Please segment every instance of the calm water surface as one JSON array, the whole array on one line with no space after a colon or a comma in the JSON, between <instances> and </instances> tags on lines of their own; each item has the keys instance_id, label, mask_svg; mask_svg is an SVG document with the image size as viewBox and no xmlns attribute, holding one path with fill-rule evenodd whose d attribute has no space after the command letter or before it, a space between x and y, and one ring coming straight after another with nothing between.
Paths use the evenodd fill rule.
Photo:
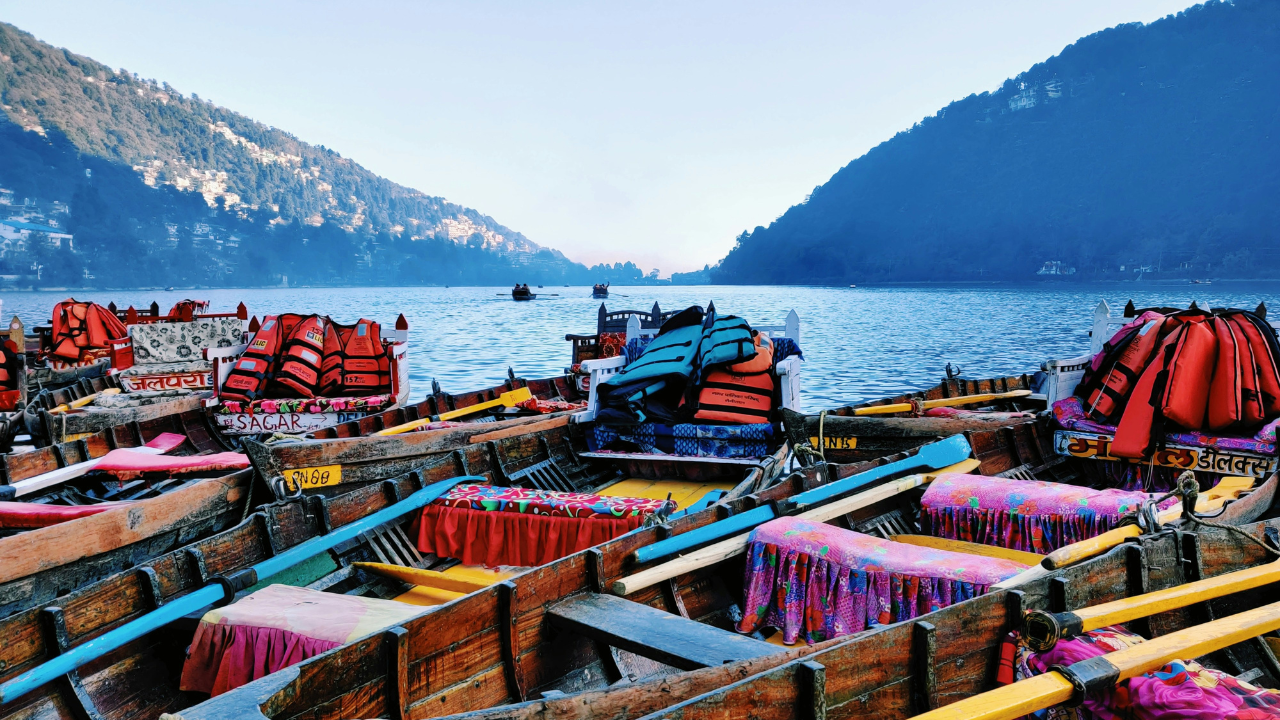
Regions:
<instances>
[{"instance_id":1,"label":"calm water surface","mask_svg":"<svg viewBox=\"0 0 1280 720\"><path fill-rule=\"evenodd\" d=\"M737 314L756 324L779 324L792 307L801 317L801 343L804 351L803 398L806 409L815 410L893 394L938 382L948 361L970 378L1034 371L1046 358L1075 356L1086 352L1093 308L1105 298L1117 312L1130 297L1138 305L1188 305L1193 298L1219 306L1254 307L1263 299L1273 308L1276 285L1216 284L1212 286L1148 286L1138 293L1121 286L1070 289L941 287L913 288L856 288L702 286L613 288L608 309L649 309L656 300L665 311L713 301L721 312ZM215 312L231 311L241 301L258 317L281 312L322 313L347 324L363 316L390 325L402 311L410 323L412 399L424 397L434 377L446 391L462 392L503 382L510 366L522 377L543 377L561 373L571 358L565 333L594 334L598 302L586 287L546 288L535 302L512 302L505 288L272 289L157 291L120 291L77 293L77 299L144 308L156 300L164 311L184 296L210 300ZM16 314L27 324L48 323L52 306L67 296L66 291L2 294L4 319Z\"/></svg>"}]
</instances>

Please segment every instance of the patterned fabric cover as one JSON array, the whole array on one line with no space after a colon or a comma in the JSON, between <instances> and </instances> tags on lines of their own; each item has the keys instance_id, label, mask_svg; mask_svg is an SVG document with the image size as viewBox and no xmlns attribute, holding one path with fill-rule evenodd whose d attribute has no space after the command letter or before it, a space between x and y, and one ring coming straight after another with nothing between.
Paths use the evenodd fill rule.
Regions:
<instances>
[{"instance_id":1,"label":"patterned fabric cover","mask_svg":"<svg viewBox=\"0 0 1280 720\"><path fill-rule=\"evenodd\" d=\"M652 340L654 336L641 336L627 341L623 354L628 365L633 362L642 355Z\"/></svg>"},{"instance_id":2,"label":"patterned fabric cover","mask_svg":"<svg viewBox=\"0 0 1280 720\"><path fill-rule=\"evenodd\" d=\"M773 432L772 426L767 423L740 425L719 425L677 424L673 426L655 423L644 423L637 425L611 425L596 423L588 434L588 446L593 451L638 451L643 453L716 458L757 458L769 455ZM633 444L638 448L613 447L620 442Z\"/></svg>"},{"instance_id":3,"label":"patterned fabric cover","mask_svg":"<svg viewBox=\"0 0 1280 720\"><path fill-rule=\"evenodd\" d=\"M177 389L179 390L147 391L142 391L101 396L95 400L93 404L84 409L89 410L96 408L113 409L144 406L170 402L177 399L187 397L199 392L206 395L211 394L211 391L198 391Z\"/></svg>"},{"instance_id":4,"label":"patterned fabric cover","mask_svg":"<svg viewBox=\"0 0 1280 720\"><path fill-rule=\"evenodd\" d=\"M1113 529L1123 516L1138 509L1152 494L1118 490L1096 490L1072 485L955 474L939 476L930 484L922 499L921 524L924 534L1043 554ZM1169 499L1161 506L1166 508L1177 504L1177 499Z\"/></svg>"},{"instance_id":5,"label":"patterned fabric cover","mask_svg":"<svg viewBox=\"0 0 1280 720\"><path fill-rule=\"evenodd\" d=\"M182 362L200 359L204 348L215 347L231 347L240 343L243 330L243 322L236 317L200 318L189 322L161 322L129 326L129 334L132 341L135 364Z\"/></svg>"},{"instance_id":6,"label":"patterned fabric cover","mask_svg":"<svg viewBox=\"0 0 1280 720\"><path fill-rule=\"evenodd\" d=\"M136 376L196 372L208 372L212 370L212 362L201 359L192 361L172 362L149 362L142 364L136 364L117 373L123 376Z\"/></svg>"},{"instance_id":7,"label":"patterned fabric cover","mask_svg":"<svg viewBox=\"0 0 1280 720\"><path fill-rule=\"evenodd\" d=\"M666 500L618 497L523 488L468 484L457 486L430 504L434 505L485 511L492 511L579 518L599 518L644 517L663 508Z\"/></svg>"},{"instance_id":8,"label":"patterned fabric cover","mask_svg":"<svg viewBox=\"0 0 1280 720\"><path fill-rule=\"evenodd\" d=\"M260 414L344 412L375 412L392 404L396 399L391 395L374 395L365 397L322 397L306 399L260 399L249 403L227 400L223 400L216 411L221 414L235 414L239 413Z\"/></svg>"},{"instance_id":9,"label":"patterned fabric cover","mask_svg":"<svg viewBox=\"0 0 1280 720\"><path fill-rule=\"evenodd\" d=\"M1253 438L1214 436L1194 431L1167 433L1165 437L1167 442L1186 445L1227 450L1237 450L1267 455L1277 455L1276 430L1280 423L1280 419L1276 419L1264 426ZM1054 417L1058 425L1067 430L1105 434L1115 436L1116 426L1094 422L1088 419L1083 407L1083 402L1079 397L1071 396L1058 401L1053 406Z\"/></svg>"},{"instance_id":10,"label":"patterned fabric cover","mask_svg":"<svg viewBox=\"0 0 1280 720\"><path fill-rule=\"evenodd\" d=\"M798 356L803 360L804 358L803 353L798 344L794 339L783 336L783 337L770 337L773 344L773 358L774 366L791 356Z\"/></svg>"},{"instance_id":11,"label":"patterned fabric cover","mask_svg":"<svg viewBox=\"0 0 1280 720\"><path fill-rule=\"evenodd\" d=\"M800 636L810 643L863 631L870 626L907 620L985 593L988 587L1027 568L1020 563L898 543L794 517L783 517L757 527L750 535L744 584L744 615L737 628L746 634L767 625L782 629L784 643L793 644Z\"/></svg>"},{"instance_id":12,"label":"patterned fabric cover","mask_svg":"<svg viewBox=\"0 0 1280 720\"><path fill-rule=\"evenodd\" d=\"M491 567L507 565L528 567L542 565L607 541L640 527L646 517L664 507L667 501L477 485L457 486L444 496L423 508L414 534L420 551L458 559L467 564L481 564ZM672 503L667 512L675 509Z\"/></svg>"},{"instance_id":13,"label":"patterned fabric cover","mask_svg":"<svg viewBox=\"0 0 1280 720\"><path fill-rule=\"evenodd\" d=\"M180 689L218 695L378 630L394 625L422 612L422 607L392 601L317 591L283 585L270 585L231 605L209 611L203 616L195 634L182 670Z\"/></svg>"},{"instance_id":14,"label":"patterned fabric cover","mask_svg":"<svg viewBox=\"0 0 1280 720\"><path fill-rule=\"evenodd\" d=\"M1039 720L1261 720L1280 718L1280 692L1255 686L1220 671L1203 667L1194 661L1174 660L1156 671L1120 682L1115 691L1095 700L1088 700L1079 708L1056 706L1028 716ZM1118 626L1091 631L1078 638L1057 643L1053 650L1040 654L1019 643L1015 657L1015 679L1020 680L1042 674L1055 665L1066 665L1140 644L1144 639Z\"/></svg>"},{"instance_id":15,"label":"patterned fabric cover","mask_svg":"<svg viewBox=\"0 0 1280 720\"><path fill-rule=\"evenodd\" d=\"M529 400L518 403L516 406L523 409L536 411L542 413L550 413L585 409L588 403L584 401L577 403L563 401L543 400L532 396Z\"/></svg>"},{"instance_id":16,"label":"patterned fabric cover","mask_svg":"<svg viewBox=\"0 0 1280 720\"><path fill-rule=\"evenodd\" d=\"M1036 413L1032 412L992 412L969 410L961 408L944 407L926 409L923 414L926 417L975 418L982 418L1014 422L1034 418Z\"/></svg>"},{"instance_id":17,"label":"patterned fabric cover","mask_svg":"<svg viewBox=\"0 0 1280 720\"><path fill-rule=\"evenodd\" d=\"M604 359L620 356L627 341L625 332L607 332L599 334L597 339L599 350L598 359Z\"/></svg>"}]
</instances>

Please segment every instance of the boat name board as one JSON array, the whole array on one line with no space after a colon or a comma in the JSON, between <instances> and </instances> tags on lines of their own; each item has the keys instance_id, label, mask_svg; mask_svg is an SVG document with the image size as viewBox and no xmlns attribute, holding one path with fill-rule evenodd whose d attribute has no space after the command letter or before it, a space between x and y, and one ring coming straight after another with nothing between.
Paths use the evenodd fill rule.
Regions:
<instances>
[{"instance_id":1,"label":"boat name board","mask_svg":"<svg viewBox=\"0 0 1280 720\"><path fill-rule=\"evenodd\" d=\"M816 448L821 444L823 450L852 450L857 448L857 437L836 437L823 435L822 439L816 436L809 438L810 447Z\"/></svg>"},{"instance_id":2,"label":"boat name board","mask_svg":"<svg viewBox=\"0 0 1280 720\"><path fill-rule=\"evenodd\" d=\"M194 371L190 372L147 375L119 376L120 383L127 392L168 390L175 389L207 389L213 386L212 371Z\"/></svg>"},{"instance_id":3,"label":"boat name board","mask_svg":"<svg viewBox=\"0 0 1280 720\"><path fill-rule=\"evenodd\" d=\"M293 434L310 432L333 426L337 424L359 419L365 416L366 412L330 412L326 413L235 413L214 415L216 421L226 434L236 434L287 433Z\"/></svg>"},{"instance_id":4,"label":"boat name board","mask_svg":"<svg viewBox=\"0 0 1280 720\"><path fill-rule=\"evenodd\" d=\"M288 492L294 492L339 484L342 480L342 465L328 465L315 467L290 469L284 472Z\"/></svg>"},{"instance_id":5,"label":"boat name board","mask_svg":"<svg viewBox=\"0 0 1280 720\"><path fill-rule=\"evenodd\" d=\"M1231 475L1247 476L1262 479L1276 471L1277 458L1235 450L1228 451L1215 448L1199 447L1176 444L1169 444L1153 452L1152 458L1140 462L1151 462L1158 466ZM1065 431L1056 431L1055 436L1055 450L1059 455L1080 458L1114 461L1127 460L1111 455L1110 450L1114 437L1106 435Z\"/></svg>"}]
</instances>

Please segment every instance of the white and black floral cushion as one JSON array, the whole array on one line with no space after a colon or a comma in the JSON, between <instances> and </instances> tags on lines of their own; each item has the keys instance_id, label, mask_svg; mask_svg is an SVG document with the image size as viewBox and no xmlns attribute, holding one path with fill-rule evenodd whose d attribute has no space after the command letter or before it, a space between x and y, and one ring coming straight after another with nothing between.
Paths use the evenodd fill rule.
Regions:
<instances>
[{"instance_id":1,"label":"white and black floral cushion","mask_svg":"<svg viewBox=\"0 0 1280 720\"><path fill-rule=\"evenodd\" d=\"M167 322L129 326L135 364L168 363L198 361L202 359L202 349L212 347L229 347L240 343L243 325L239 318L204 318L186 322Z\"/></svg>"},{"instance_id":2,"label":"white and black floral cushion","mask_svg":"<svg viewBox=\"0 0 1280 720\"><path fill-rule=\"evenodd\" d=\"M188 362L156 363L150 363L136 364L119 372L120 376L135 376L197 372L206 372L212 370L212 362L201 359Z\"/></svg>"}]
</instances>

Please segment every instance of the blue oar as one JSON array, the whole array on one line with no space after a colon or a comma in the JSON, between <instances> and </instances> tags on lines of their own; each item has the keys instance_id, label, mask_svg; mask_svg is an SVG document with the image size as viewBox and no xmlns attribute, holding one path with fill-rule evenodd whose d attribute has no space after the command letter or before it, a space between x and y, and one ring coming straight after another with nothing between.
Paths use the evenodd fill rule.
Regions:
<instances>
[{"instance_id":1,"label":"blue oar","mask_svg":"<svg viewBox=\"0 0 1280 720\"><path fill-rule=\"evenodd\" d=\"M788 506L795 507L815 504L849 492L891 475L923 467L938 469L961 462L970 456L972 450L963 435L956 435L941 441L922 446L915 455L797 494L789 499ZM762 506L638 549L632 554L636 563L644 563L678 553L706 543L740 533L777 517L777 513L770 506Z\"/></svg>"},{"instance_id":2,"label":"blue oar","mask_svg":"<svg viewBox=\"0 0 1280 720\"><path fill-rule=\"evenodd\" d=\"M0 685L0 707L9 702L181 617L223 600L230 589L219 583L212 583L185 596L171 601L139 618L76 647ZM464 482L487 482L486 478L475 476L461 476L435 483L414 493L404 500L366 517L336 529L328 534L311 539L251 567L257 578L267 578L299 564L320 553L431 502L442 495L455 485Z\"/></svg>"}]
</instances>

